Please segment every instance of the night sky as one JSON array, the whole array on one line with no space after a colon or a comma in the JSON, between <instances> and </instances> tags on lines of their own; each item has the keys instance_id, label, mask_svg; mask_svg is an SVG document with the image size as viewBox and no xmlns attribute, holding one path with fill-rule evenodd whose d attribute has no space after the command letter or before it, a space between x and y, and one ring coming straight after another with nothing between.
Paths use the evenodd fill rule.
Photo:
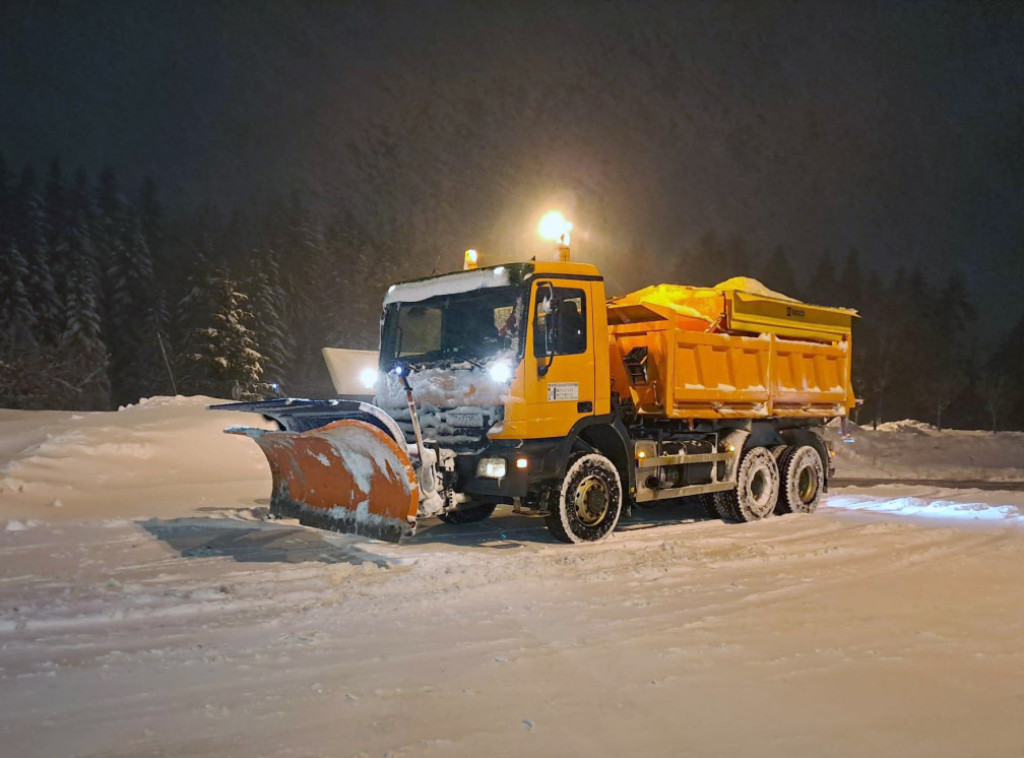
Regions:
<instances>
[{"instance_id":1,"label":"night sky","mask_svg":"<svg viewBox=\"0 0 1024 758\"><path fill-rule=\"evenodd\" d=\"M984 317L1017 320L1024 277L1024 2L578 3L52 3L7 1L0 10L0 150L14 169L31 162L43 170L54 156L94 171L110 165L129 186L152 174L168 208L241 204L262 192L300 188L403 241L410 254L396 266L396 275L424 275L439 252L452 267L468 245L511 259L535 253L534 226L539 213L558 203L574 218L578 256L608 268L618 291L659 278L659 263L707 230L744 236L759 255L783 243L799 267L810 267L823 249L839 255L856 246L868 263L885 272L917 264L938 282L955 263L965 270Z\"/></svg>"}]
</instances>

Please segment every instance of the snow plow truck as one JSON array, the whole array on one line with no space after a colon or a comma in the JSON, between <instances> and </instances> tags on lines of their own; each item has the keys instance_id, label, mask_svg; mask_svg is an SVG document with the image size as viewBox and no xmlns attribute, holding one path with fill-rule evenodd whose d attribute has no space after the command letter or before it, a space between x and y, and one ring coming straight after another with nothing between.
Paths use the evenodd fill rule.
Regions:
<instances>
[{"instance_id":1,"label":"snow plow truck","mask_svg":"<svg viewBox=\"0 0 1024 758\"><path fill-rule=\"evenodd\" d=\"M391 285L384 299L377 367L365 377L373 399L277 399L209 406L216 409L258 413L277 422L278 431L233 426L226 431L251 437L264 452L272 471L271 515L297 518L302 524L397 542L414 531L418 520L435 515L451 525L482 521L501 503L542 514L553 537L572 544L604 539L629 509L684 497L698 498L710 514L732 522L749 522L779 514L814 511L832 476L832 450L822 434L828 420L845 416L855 404L850 378L852 310L803 303L766 289L755 280L739 277L710 288L661 284L607 300L602 274L592 264L564 261L524 262L477 268Z\"/></svg>"}]
</instances>

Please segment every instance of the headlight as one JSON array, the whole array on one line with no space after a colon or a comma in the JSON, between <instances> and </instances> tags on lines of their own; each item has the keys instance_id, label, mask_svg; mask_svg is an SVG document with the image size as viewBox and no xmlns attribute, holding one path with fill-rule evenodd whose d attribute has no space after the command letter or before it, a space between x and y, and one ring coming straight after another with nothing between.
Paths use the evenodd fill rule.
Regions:
<instances>
[{"instance_id":1,"label":"headlight","mask_svg":"<svg viewBox=\"0 0 1024 758\"><path fill-rule=\"evenodd\" d=\"M476 473L478 477L487 478L500 479L505 477L507 472L507 465L505 459L501 458L483 458L478 461Z\"/></svg>"},{"instance_id":2,"label":"headlight","mask_svg":"<svg viewBox=\"0 0 1024 758\"><path fill-rule=\"evenodd\" d=\"M371 367L367 367L362 370L359 376L361 382L366 389L373 389L377 382L379 375L379 371Z\"/></svg>"},{"instance_id":3,"label":"headlight","mask_svg":"<svg viewBox=\"0 0 1024 758\"><path fill-rule=\"evenodd\" d=\"M506 361L499 361L488 368L488 373L492 380L498 383L506 383L511 380L513 373L511 366Z\"/></svg>"}]
</instances>

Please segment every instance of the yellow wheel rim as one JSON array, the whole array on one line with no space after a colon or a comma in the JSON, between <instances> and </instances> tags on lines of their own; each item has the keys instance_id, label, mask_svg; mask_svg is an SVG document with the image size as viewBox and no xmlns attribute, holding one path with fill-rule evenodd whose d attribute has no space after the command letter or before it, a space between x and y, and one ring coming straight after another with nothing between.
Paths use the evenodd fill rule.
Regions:
<instances>
[{"instance_id":1,"label":"yellow wheel rim","mask_svg":"<svg viewBox=\"0 0 1024 758\"><path fill-rule=\"evenodd\" d=\"M573 503L576 514L579 519L585 526L592 527L601 523L609 511L610 499L608 488L602 480L596 477L590 476L585 479L579 484L573 499Z\"/></svg>"}]
</instances>

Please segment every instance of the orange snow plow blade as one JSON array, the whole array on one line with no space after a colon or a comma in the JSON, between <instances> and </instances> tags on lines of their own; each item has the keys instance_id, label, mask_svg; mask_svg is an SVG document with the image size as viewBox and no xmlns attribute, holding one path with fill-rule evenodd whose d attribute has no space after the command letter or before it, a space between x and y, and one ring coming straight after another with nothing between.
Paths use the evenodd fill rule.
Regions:
<instances>
[{"instance_id":1,"label":"orange snow plow blade","mask_svg":"<svg viewBox=\"0 0 1024 758\"><path fill-rule=\"evenodd\" d=\"M384 431L361 420L345 419L305 432L269 431L236 427L226 431L252 437L264 453L270 465L273 480L270 511L273 516L296 518L304 525L396 542L414 530L418 506L418 487L416 475L408 454Z\"/></svg>"}]
</instances>

